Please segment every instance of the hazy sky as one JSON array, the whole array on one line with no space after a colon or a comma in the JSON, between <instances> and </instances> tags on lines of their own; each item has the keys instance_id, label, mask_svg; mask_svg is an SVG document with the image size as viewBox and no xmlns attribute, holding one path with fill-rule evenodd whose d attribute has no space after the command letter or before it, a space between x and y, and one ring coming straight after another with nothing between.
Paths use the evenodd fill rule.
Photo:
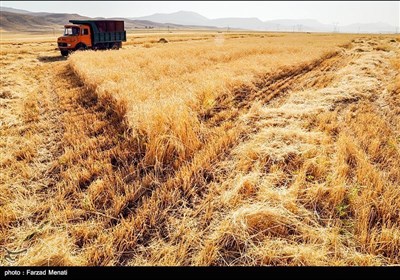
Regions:
<instances>
[{"instance_id":1,"label":"hazy sky","mask_svg":"<svg viewBox=\"0 0 400 280\"><path fill-rule=\"evenodd\" d=\"M400 1L283 1L164 1L74 1L70 2L66 1L1 1L2 6L24 9L31 11L38 12L76 13L83 15L93 17L136 17L149 15L155 13L169 13L184 10L197 12L209 18L232 17L257 17L262 20L281 19L315 19L323 23L331 24L336 21L341 25L354 23L383 22L399 27Z\"/></svg>"}]
</instances>

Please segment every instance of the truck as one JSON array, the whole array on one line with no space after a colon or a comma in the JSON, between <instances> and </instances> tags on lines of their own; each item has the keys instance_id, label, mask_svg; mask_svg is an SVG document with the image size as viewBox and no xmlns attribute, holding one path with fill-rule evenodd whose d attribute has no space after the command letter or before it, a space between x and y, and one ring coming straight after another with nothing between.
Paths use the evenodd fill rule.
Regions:
<instances>
[{"instance_id":1,"label":"truck","mask_svg":"<svg viewBox=\"0 0 400 280\"><path fill-rule=\"evenodd\" d=\"M95 50L100 49L118 49L122 47L122 42L126 40L126 32L124 28L124 21L120 20L69 20L70 24L66 24L64 27L64 34L57 39L58 48L60 51L62 56L66 56L70 53L77 50L84 50L91 49Z\"/></svg>"}]
</instances>

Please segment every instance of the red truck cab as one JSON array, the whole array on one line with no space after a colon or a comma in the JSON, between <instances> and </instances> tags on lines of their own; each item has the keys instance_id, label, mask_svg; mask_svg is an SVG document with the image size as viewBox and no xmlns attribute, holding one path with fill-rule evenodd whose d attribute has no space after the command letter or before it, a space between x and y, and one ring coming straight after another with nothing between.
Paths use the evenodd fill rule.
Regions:
<instances>
[{"instance_id":1,"label":"red truck cab","mask_svg":"<svg viewBox=\"0 0 400 280\"><path fill-rule=\"evenodd\" d=\"M57 43L62 55L64 56L68 55L68 52L72 50L84 50L92 47L90 26L85 25L67 24L65 27L63 36L58 38Z\"/></svg>"}]
</instances>

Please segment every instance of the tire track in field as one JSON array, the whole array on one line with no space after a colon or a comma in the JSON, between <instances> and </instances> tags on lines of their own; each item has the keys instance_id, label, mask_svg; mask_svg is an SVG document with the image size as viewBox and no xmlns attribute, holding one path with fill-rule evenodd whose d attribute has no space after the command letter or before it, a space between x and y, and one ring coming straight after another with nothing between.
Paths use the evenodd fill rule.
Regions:
<instances>
[{"instance_id":1,"label":"tire track in field","mask_svg":"<svg viewBox=\"0 0 400 280\"><path fill-rule=\"evenodd\" d=\"M57 96L51 88L52 71L50 66L44 63L36 57L37 53L15 49L5 45L4 52L11 52L3 58L5 66L2 73L3 88L5 105L5 109L1 115L1 138L1 160L2 174L0 179L2 195L0 201L2 207L0 215L3 221L0 227L2 238L0 244L9 249L29 247L40 231L37 229L43 226L43 218L51 209L44 204L48 200L47 191L53 192L52 188L58 178L49 173L60 152L60 141L63 131L62 123L60 121L61 112ZM29 44L35 48L34 44Z\"/></svg>"},{"instance_id":2,"label":"tire track in field","mask_svg":"<svg viewBox=\"0 0 400 280\"><path fill-rule=\"evenodd\" d=\"M350 47L350 44L345 46L339 51L328 54L321 58L311 62L302 64L300 66L283 68L275 72L268 74L255 83L236 88L233 92L222 95L216 101L217 105L206 112L201 116L206 122L213 126L227 119L239 117L238 110L249 110L254 103L258 101L264 104L269 102L279 95L280 102L284 101L284 95L289 92L303 88L316 88L325 86L332 81L334 71L346 65L350 57L346 52L346 48Z\"/></svg>"}]
</instances>

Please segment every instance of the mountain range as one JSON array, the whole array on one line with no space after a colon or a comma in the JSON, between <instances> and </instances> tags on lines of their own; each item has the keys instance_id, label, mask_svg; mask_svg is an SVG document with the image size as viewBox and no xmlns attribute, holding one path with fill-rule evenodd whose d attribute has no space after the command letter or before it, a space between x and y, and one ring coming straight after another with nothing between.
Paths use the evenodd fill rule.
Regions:
<instances>
[{"instance_id":1,"label":"mountain range","mask_svg":"<svg viewBox=\"0 0 400 280\"><path fill-rule=\"evenodd\" d=\"M313 19L283 19L263 21L257 18L224 18L210 19L194 12L188 11L181 11L173 13L157 13L149 16L126 18L109 18L124 20L126 29L145 28L161 28L184 29L200 28L205 29L234 29L264 31L301 32L334 32L357 33L392 33L397 32L395 27L382 22L372 23L358 23L342 26L331 24L325 24ZM76 14L39 12L33 12L1 6L0 21L0 30L9 31L37 31L47 29L59 29L71 19L105 19L99 17L93 18Z\"/></svg>"},{"instance_id":2,"label":"mountain range","mask_svg":"<svg viewBox=\"0 0 400 280\"><path fill-rule=\"evenodd\" d=\"M336 32L357 33L361 32L366 33L392 33L396 32L396 27L381 22L371 23L358 23L340 26L335 24L324 24L312 19L285 19L262 21L257 18L225 18L209 19L197 13L189 11L181 11L173 13L157 13L149 16L130 18L137 20L147 20L160 23L169 24L174 24L204 26L214 26L220 28L233 28L254 30L263 31L292 31L315 32Z\"/></svg>"}]
</instances>

